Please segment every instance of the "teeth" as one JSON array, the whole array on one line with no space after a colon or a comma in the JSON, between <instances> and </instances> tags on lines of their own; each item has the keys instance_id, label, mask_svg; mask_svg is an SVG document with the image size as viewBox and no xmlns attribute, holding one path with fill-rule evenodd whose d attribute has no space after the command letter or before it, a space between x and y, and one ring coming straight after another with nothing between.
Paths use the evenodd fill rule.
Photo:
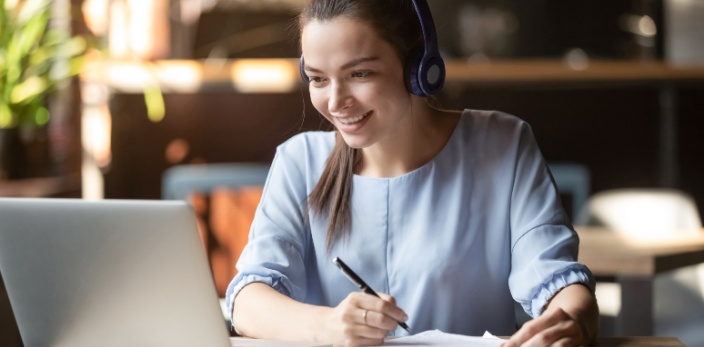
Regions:
<instances>
[{"instance_id":1,"label":"teeth","mask_svg":"<svg viewBox=\"0 0 704 347\"><path fill-rule=\"evenodd\" d=\"M357 117L349 118L338 118L338 120L342 123L347 125L356 123L360 121L368 115L368 113Z\"/></svg>"}]
</instances>

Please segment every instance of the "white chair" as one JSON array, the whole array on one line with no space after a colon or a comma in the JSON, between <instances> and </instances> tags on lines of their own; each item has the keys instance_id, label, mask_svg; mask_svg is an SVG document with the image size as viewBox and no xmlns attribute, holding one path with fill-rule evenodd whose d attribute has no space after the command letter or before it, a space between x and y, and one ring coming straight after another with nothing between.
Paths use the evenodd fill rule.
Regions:
<instances>
[{"instance_id":1,"label":"white chair","mask_svg":"<svg viewBox=\"0 0 704 347\"><path fill-rule=\"evenodd\" d=\"M615 189L598 193L589 198L586 206L582 208L575 220L577 225L598 225L605 226L617 232L635 237L646 238L662 238L670 237L674 234L697 234L701 232L702 224L694 199L686 193L671 189Z\"/></svg>"},{"instance_id":2,"label":"white chair","mask_svg":"<svg viewBox=\"0 0 704 347\"><path fill-rule=\"evenodd\" d=\"M652 241L685 234L695 235L702 232L702 223L694 199L684 192L671 189L618 189L599 192L593 195L579 213L575 221L576 225L604 226L618 233L643 240L647 239ZM661 274L654 282L654 293L655 335L675 335L688 346L704 346L704 300L704 265ZM617 284L599 282L597 286L597 297L602 315L617 315L620 305L620 289Z\"/></svg>"}]
</instances>

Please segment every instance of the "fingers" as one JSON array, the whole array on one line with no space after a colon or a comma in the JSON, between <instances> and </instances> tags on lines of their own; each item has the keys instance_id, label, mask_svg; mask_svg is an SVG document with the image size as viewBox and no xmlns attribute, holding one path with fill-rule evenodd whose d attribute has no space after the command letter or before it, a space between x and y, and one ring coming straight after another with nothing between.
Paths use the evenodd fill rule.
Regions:
<instances>
[{"instance_id":1,"label":"fingers","mask_svg":"<svg viewBox=\"0 0 704 347\"><path fill-rule=\"evenodd\" d=\"M362 324L366 326L382 329L388 333L388 331L395 330L398 324L398 321L382 313L376 311L368 310L367 312L366 319L362 319L361 325Z\"/></svg>"},{"instance_id":2,"label":"fingers","mask_svg":"<svg viewBox=\"0 0 704 347\"><path fill-rule=\"evenodd\" d=\"M378 293L378 294L383 300L393 304L394 305L396 305L396 301L394 297L384 293Z\"/></svg>"},{"instance_id":3,"label":"fingers","mask_svg":"<svg viewBox=\"0 0 704 347\"><path fill-rule=\"evenodd\" d=\"M389 330L394 330L399 322L405 322L408 318L405 312L397 306L393 297L385 294L379 294L381 299L374 296L362 293L354 293L350 295L356 303L360 309L368 310L366 322L361 318L360 323ZM365 317L360 314L360 318Z\"/></svg>"},{"instance_id":4,"label":"fingers","mask_svg":"<svg viewBox=\"0 0 704 347\"><path fill-rule=\"evenodd\" d=\"M408 320L405 312L396 306L394 298L387 295L376 296L356 292L349 295L333 310L329 321L334 323L330 326L331 338L335 345L378 345L383 344L384 338L388 336L389 332L396 329L399 321Z\"/></svg>"},{"instance_id":5,"label":"fingers","mask_svg":"<svg viewBox=\"0 0 704 347\"><path fill-rule=\"evenodd\" d=\"M512 336L510 340L503 344L502 347L506 347L563 346L581 346L586 344L583 337L580 329L577 323L561 309L557 309L546 313L537 318L526 323L517 333Z\"/></svg>"}]
</instances>

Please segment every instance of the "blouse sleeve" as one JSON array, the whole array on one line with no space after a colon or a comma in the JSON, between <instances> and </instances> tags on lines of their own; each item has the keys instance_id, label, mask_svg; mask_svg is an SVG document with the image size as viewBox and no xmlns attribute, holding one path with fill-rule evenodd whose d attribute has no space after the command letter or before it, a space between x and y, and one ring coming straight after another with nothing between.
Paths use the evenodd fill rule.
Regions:
<instances>
[{"instance_id":1,"label":"blouse sleeve","mask_svg":"<svg viewBox=\"0 0 704 347\"><path fill-rule=\"evenodd\" d=\"M304 251L307 240L305 219L306 209L305 205L307 196L304 175L296 159L300 152L290 146L283 145L278 148L263 190L262 198L256 212L249 234L248 242L237 262L237 274L229 285L226 294L226 304L231 315L234 299L241 289L254 282L265 283L279 292L301 302L306 292L306 276L304 262ZM235 317L231 317L234 325Z\"/></svg>"},{"instance_id":2,"label":"blouse sleeve","mask_svg":"<svg viewBox=\"0 0 704 347\"><path fill-rule=\"evenodd\" d=\"M540 315L548 301L560 290L570 284L579 283L585 284L594 292L594 280L588 268L577 262L579 240L568 219L561 204L554 181L544 161L530 128L526 122L521 124L510 208L511 248L512 269L509 278L509 286L514 299L521 304L525 311L533 317Z\"/></svg>"}]
</instances>

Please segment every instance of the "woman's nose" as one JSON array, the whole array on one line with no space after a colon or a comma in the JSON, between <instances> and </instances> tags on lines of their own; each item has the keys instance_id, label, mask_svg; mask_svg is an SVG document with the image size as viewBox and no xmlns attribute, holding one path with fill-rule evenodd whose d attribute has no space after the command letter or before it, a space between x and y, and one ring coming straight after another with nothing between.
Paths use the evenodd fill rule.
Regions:
<instances>
[{"instance_id":1,"label":"woman's nose","mask_svg":"<svg viewBox=\"0 0 704 347\"><path fill-rule=\"evenodd\" d=\"M352 99L351 95L346 87L341 83L333 83L330 92L328 103L328 108L330 112L334 113L338 111L342 110L350 106Z\"/></svg>"}]
</instances>

